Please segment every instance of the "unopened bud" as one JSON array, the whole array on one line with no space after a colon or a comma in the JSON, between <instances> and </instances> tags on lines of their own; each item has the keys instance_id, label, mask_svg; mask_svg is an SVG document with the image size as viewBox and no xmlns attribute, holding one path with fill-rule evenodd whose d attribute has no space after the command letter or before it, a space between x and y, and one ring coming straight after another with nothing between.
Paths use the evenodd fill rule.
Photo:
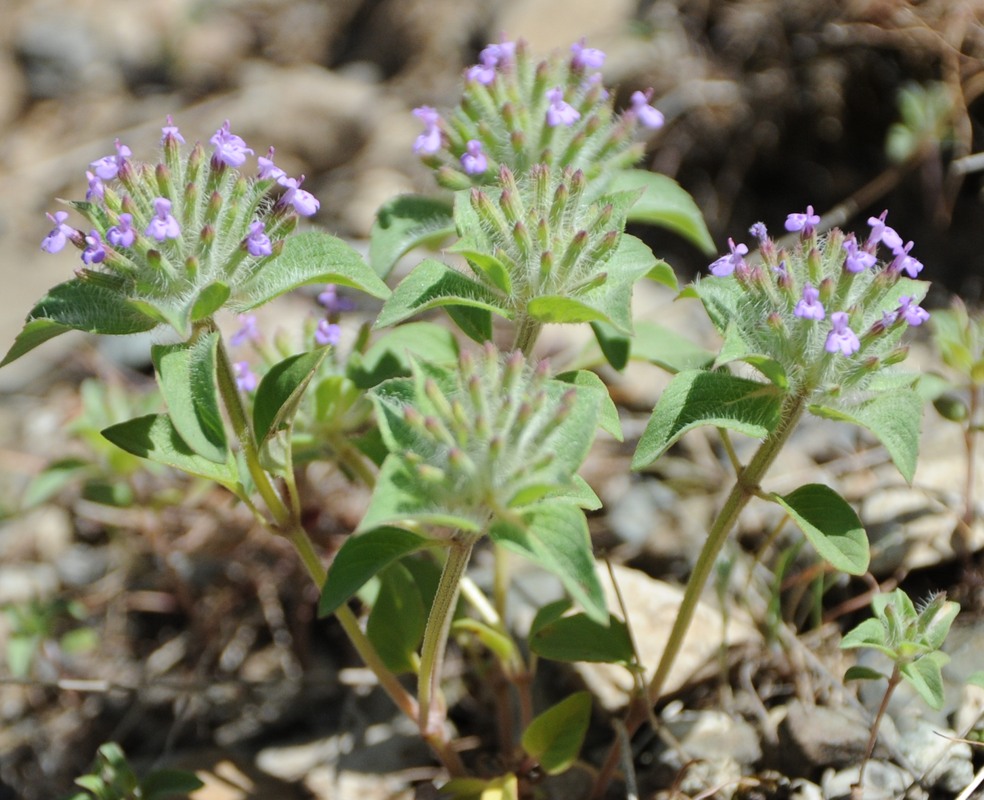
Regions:
<instances>
[{"instance_id":1,"label":"unopened bud","mask_svg":"<svg viewBox=\"0 0 984 800\"><path fill-rule=\"evenodd\" d=\"M212 192L205 210L205 220L206 224L214 224L218 217L221 211L223 203L223 195L217 190Z\"/></svg>"},{"instance_id":2,"label":"unopened bud","mask_svg":"<svg viewBox=\"0 0 984 800\"><path fill-rule=\"evenodd\" d=\"M446 475L445 471L433 465L421 463L416 466L417 475L424 481L429 483L442 484L446 482Z\"/></svg>"},{"instance_id":3,"label":"unopened bud","mask_svg":"<svg viewBox=\"0 0 984 800\"><path fill-rule=\"evenodd\" d=\"M589 236L587 230L580 230L572 238L559 263L559 267L562 274L566 276L584 253L589 240Z\"/></svg>"}]
</instances>

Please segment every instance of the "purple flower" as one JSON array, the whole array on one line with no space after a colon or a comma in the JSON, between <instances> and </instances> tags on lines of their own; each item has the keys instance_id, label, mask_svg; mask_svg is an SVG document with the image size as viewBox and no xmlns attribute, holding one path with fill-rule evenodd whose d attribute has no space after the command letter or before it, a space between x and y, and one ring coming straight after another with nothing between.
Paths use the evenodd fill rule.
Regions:
<instances>
[{"instance_id":1,"label":"purple flower","mask_svg":"<svg viewBox=\"0 0 984 800\"><path fill-rule=\"evenodd\" d=\"M597 71L585 77L581 85L582 90L586 93L592 90L598 85L598 99L603 101L608 99L609 93L601 84L603 80L603 75Z\"/></svg>"},{"instance_id":2,"label":"purple flower","mask_svg":"<svg viewBox=\"0 0 984 800\"><path fill-rule=\"evenodd\" d=\"M590 69L600 69L605 61L606 55L601 49L586 47L586 40L583 38L577 42L573 43L570 48L572 54L571 65L575 70Z\"/></svg>"},{"instance_id":3,"label":"purple flower","mask_svg":"<svg viewBox=\"0 0 984 800\"><path fill-rule=\"evenodd\" d=\"M654 91L650 87L646 92L638 91L634 92L630 98L632 105L632 111L643 126L655 130L659 129L664 125L665 119L663 114L657 109L649 103Z\"/></svg>"},{"instance_id":4,"label":"purple flower","mask_svg":"<svg viewBox=\"0 0 984 800\"><path fill-rule=\"evenodd\" d=\"M236 168L244 163L248 154L253 154L253 150L247 147L245 141L237 135L231 133L229 120L225 120L223 124L209 140L216 148L213 157L215 162Z\"/></svg>"},{"instance_id":5,"label":"purple flower","mask_svg":"<svg viewBox=\"0 0 984 800\"><path fill-rule=\"evenodd\" d=\"M267 155L258 157L257 161L259 166L258 173L259 180L278 180L287 175L282 169L276 166L273 160L275 149L271 146L268 150Z\"/></svg>"},{"instance_id":6,"label":"purple flower","mask_svg":"<svg viewBox=\"0 0 984 800\"><path fill-rule=\"evenodd\" d=\"M259 341L261 337L257 324L257 319L255 315L248 314L238 316L242 326L231 336L229 341L232 346L239 346L248 341L255 342Z\"/></svg>"},{"instance_id":7,"label":"purple flower","mask_svg":"<svg viewBox=\"0 0 984 800\"><path fill-rule=\"evenodd\" d=\"M247 250L250 256L259 257L268 256L272 254L272 247L269 237L264 233L265 225L264 221L255 221L250 224L250 232L245 241Z\"/></svg>"},{"instance_id":8,"label":"purple flower","mask_svg":"<svg viewBox=\"0 0 984 800\"><path fill-rule=\"evenodd\" d=\"M106 156L90 163L90 166L97 177L102 180L111 180L117 177L124 162L131 154L130 148L122 144L118 138L114 142L117 151L116 155Z\"/></svg>"},{"instance_id":9,"label":"purple flower","mask_svg":"<svg viewBox=\"0 0 984 800\"><path fill-rule=\"evenodd\" d=\"M547 124L551 127L555 127L558 125L570 126L580 118L580 113L572 106L563 99L563 89L559 86L547 91L546 95L550 103L546 113Z\"/></svg>"},{"instance_id":10,"label":"purple flower","mask_svg":"<svg viewBox=\"0 0 984 800\"><path fill-rule=\"evenodd\" d=\"M788 215L785 224L785 229L790 232L801 232L803 237L808 237L814 232L815 226L820 223L820 216L815 214L812 205L808 205L805 213L792 213Z\"/></svg>"},{"instance_id":11,"label":"purple flower","mask_svg":"<svg viewBox=\"0 0 984 800\"><path fill-rule=\"evenodd\" d=\"M185 140L181 134L177 126L173 125L173 119L171 115L167 115L166 120L166 125L162 127L162 131L161 146L165 145L169 140L184 144Z\"/></svg>"},{"instance_id":12,"label":"purple flower","mask_svg":"<svg viewBox=\"0 0 984 800\"><path fill-rule=\"evenodd\" d=\"M825 344L825 350L829 353L840 352L847 357L860 350L860 342L857 336L848 326L849 315L842 311L831 313L832 330L828 334Z\"/></svg>"},{"instance_id":13,"label":"purple flower","mask_svg":"<svg viewBox=\"0 0 984 800\"><path fill-rule=\"evenodd\" d=\"M413 148L413 152L419 155L435 155L442 147L442 137L440 127L441 117L434 108L427 106L422 106L414 109L412 113L423 122L425 129L416 139Z\"/></svg>"},{"instance_id":14,"label":"purple flower","mask_svg":"<svg viewBox=\"0 0 984 800\"><path fill-rule=\"evenodd\" d=\"M117 225L110 228L107 232L107 241L115 247L124 247L129 248L134 244L136 233L132 227L132 215L128 213L121 213L119 217L119 221Z\"/></svg>"},{"instance_id":15,"label":"purple flower","mask_svg":"<svg viewBox=\"0 0 984 800\"><path fill-rule=\"evenodd\" d=\"M871 227L871 232L864 248L873 252L879 243L885 244L890 250L895 251L903 246L903 241L898 233L891 227L886 225L885 221L888 212L885 209L879 217L870 217L867 222Z\"/></svg>"},{"instance_id":16,"label":"purple flower","mask_svg":"<svg viewBox=\"0 0 984 800\"><path fill-rule=\"evenodd\" d=\"M144 233L159 242L180 237L181 233L179 224L171 213L171 201L162 197L157 197L152 201L157 215L151 219Z\"/></svg>"},{"instance_id":17,"label":"purple flower","mask_svg":"<svg viewBox=\"0 0 984 800\"><path fill-rule=\"evenodd\" d=\"M844 268L847 272L854 273L860 273L873 266L877 260L874 254L865 250L860 249L853 234L851 234L845 240L842 245L847 254L845 259Z\"/></svg>"},{"instance_id":18,"label":"purple flower","mask_svg":"<svg viewBox=\"0 0 984 800\"><path fill-rule=\"evenodd\" d=\"M888 269L892 272L896 274L904 272L911 278L915 278L923 268L923 264L915 258L908 255L913 246L913 241L910 241L902 247L900 239L900 244L898 248L893 248L894 258Z\"/></svg>"},{"instance_id":19,"label":"purple flower","mask_svg":"<svg viewBox=\"0 0 984 800\"><path fill-rule=\"evenodd\" d=\"M309 192L300 188L304 178L303 174L299 180L283 176L276 181L287 189L281 201L283 205L292 205L297 213L302 216L311 216L317 212L321 203Z\"/></svg>"},{"instance_id":20,"label":"purple flower","mask_svg":"<svg viewBox=\"0 0 984 800\"><path fill-rule=\"evenodd\" d=\"M258 385L258 378L252 371L248 362L244 361L240 361L233 364L235 379L238 390L242 392L254 392Z\"/></svg>"},{"instance_id":21,"label":"purple flower","mask_svg":"<svg viewBox=\"0 0 984 800\"><path fill-rule=\"evenodd\" d=\"M470 67L466 72L466 80L488 85L492 83L495 77L497 67L506 64L514 58L516 46L515 42L505 41L498 44L494 43L487 45L479 54L480 63Z\"/></svg>"},{"instance_id":22,"label":"purple flower","mask_svg":"<svg viewBox=\"0 0 984 800\"><path fill-rule=\"evenodd\" d=\"M802 298L797 304L794 309L794 315L800 318L819 321L825 318L825 309L821 302L819 302L819 290L808 283L803 287Z\"/></svg>"},{"instance_id":23,"label":"purple flower","mask_svg":"<svg viewBox=\"0 0 984 800\"><path fill-rule=\"evenodd\" d=\"M85 199L90 202L94 200L100 201L104 199L105 193L105 188L100 178L90 171L87 170L85 173L88 184L88 188L86 192Z\"/></svg>"},{"instance_id":24,"label":"purple flower","mask_svg":"<svg viewBox=\"0 0 984 800\"><path fill-rule=\"evenodd\" d=\"M329 314L335 314L347 311L352 310L356 307L354 302L347 298L338 296L337 287L335 284L326 284L324 290L318 294L317 299L318 303L322 305Z\"/></svg>"},{"instance_id":25,"label":"purple flower","mask_svg":"<svg viewBox=\"0 0 984 800\"><path fill-rule=\"evenodd\" d=\"M900 304L897 313L903 317L910 326L919 326L930 318L929 313L918 305L913 303L913 298L909 296L900 296L899 300Z\"/></svg>"},{"instance_id":26,"label":"purple flower","mask_svg":"<svg viewBox=\"0 0 984 800\"><path fill-rule=\"evenodd\" d=\"M100 234L97 230L93 229L85 239L86 246L82 253L82 259L84 263L88 265L101 263L106 258L106 251L103 245Z\"/></svg>"},{"instance_id":27,"label":"purple flower","mask_svg":"<svg viewBox=\"0 0 984 800\"><path fill-rule=\"evenodd\" d=\"M42 241L41 246L42 250L49 253L57 253L63 249L68 241L78 236L78 232L73 228L65 224L65 221L69 215L67 211L57 211L52 215L50 212L45 215L56 225Z\"/></svg>"},{"instance_id":28,"label":"purple flower","mask_svg":"<svg viewBox=\"0 0 984 800\"><path fill-rule=\"evenodd\" d=\"M730 255L726 255L719 258L710 265L709 269L712 274L719 277L724 277L732 274L738 266L746 266L743 258L748 252L748 247L742 243L736 245L730 237L728 243L731 251Z\"/></svg>"},{"instance_id":29,"label":"purple flower","mask_svg":"<svg viewBox=\"0 0 984 800\"><path fill-rule=\"evenodd\" d=\"M465 172L470 175L479 175L485 172L488 168L488 163L487 158L483 152L481 142L473 139L468 141L466 148L466 152L461 156L460 161Z\"/></svg>"},{"instance_id":30,"label":"purple flower","mask_svg":"<svg viewBox=\"0 0 984 800\"><path fill-rule=\"evenodd\" d=\"M326 318L319 321L315 334L315 339L318 345L323 346L331 345L335 346L339 343L341 335L341 328L338 324L330 323Z\"/></svg>"},{"instance_id":31,"label":"purple flower","mask_svg":"<svg viewBox=\"0 0 984 800\"><path fill-rule=\"evenodd\" d=\"M749 234L755 237L760 242L765 241L768 237L768 232L766 226L763 222L756 222L749 228Z\"/></svg>"}]
</instances>

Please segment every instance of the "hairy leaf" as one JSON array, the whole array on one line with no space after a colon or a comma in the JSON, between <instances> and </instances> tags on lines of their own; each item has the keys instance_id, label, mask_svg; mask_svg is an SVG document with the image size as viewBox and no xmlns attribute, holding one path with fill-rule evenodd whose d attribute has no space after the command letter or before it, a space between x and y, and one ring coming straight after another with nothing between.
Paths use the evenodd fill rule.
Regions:
<instances>
[{"instance_id":1,"label":"hairy leaf","mask_svg":"<svg viewBox=\"0 0 984 800\"><path fill-rule=\"evenodd\" d=\"M829 487L821 484L807 484L784 496L774 494L770 497L784 508L821 557L837 569L855 575L863 575L867 570L870 557L866 533L855 511L839 494Z\"/></svg>"}]
</instances>

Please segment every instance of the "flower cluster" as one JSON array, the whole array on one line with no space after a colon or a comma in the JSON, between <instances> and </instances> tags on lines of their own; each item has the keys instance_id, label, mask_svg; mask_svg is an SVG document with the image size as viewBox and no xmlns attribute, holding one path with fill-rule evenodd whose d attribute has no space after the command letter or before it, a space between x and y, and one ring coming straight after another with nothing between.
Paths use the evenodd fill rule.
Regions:
<instances>
[{"instance_id":1,"label":"flower cluster","mask_svg":"<svg viewBox=\"0 0 984 800\"><path fill-rule=\"evenodd\" d=\"M780 365L786 378L793 382L798 378L816 385L855 380L879 366L899 359L898 341L905 327L922 325L930 316L919 304L926 287L914 279L924 266L909 253L913 247L885 222L887 213L869 219L870 233L860 245L856 237L834 229L823 235L818 234L820 218L809 205L805 212L788 214L784 229L799 236L791 249L780 248L760 222L749 231L758 241L758 258L752 259L747 245L729 240L729 253L717 258L709 267L711 274L726 281L700 281L697 291L716 323L742 357L751 354Z\"/></svg>"},{"instance_id":2,"label":"flower cluster","mask_svg":"<svg viewBox=\"0 0 984 800\"><path fill-rule=\"evenodd\" d=\"M529 364L518 351L503 358L490 343L476 356L465 352L454 369L423 363L415 364L413 378L387 380L372 392L390 456L383 468L385 476L397 471L417 485L427 497L426 514L396 510L386 503L386 512L398 518L423 517L439 524L454 524L464 529L479 530L490 518L511 519L526 507L550 496L569 495L576 481L574 474L587 452L587 437L570 437L568 428L578 425L580 431L597 422L599 394L550 379L548 363ZM370 510L366 516L372 518L383 509Z\"/></svg>"},{"instance_id":3,"label":"flower cluster","mask_svg":"<svg viewBox=\"0 0 984 800\"><path fill-rule=\"evenodd\" d=\"M414 143L414 151L436 170L439 183L453 189L494 182L501 164L518 173L537 163L583 170L590 181L635 163L643 152L635 138L639 127L655 131L664 124L663 115L651 104L652 90L634 92L630 106L620 116L614 113L611 97L602 84L601 68L606 53L586 45L583 39L571 46L569 54L559 54L535 63L523 41L491 43L479 53L479 63L466 69L461 104L444 119L435 109L424 105L413 112L425 127Z\"/></svg>"},{"instance_id":4,"label":"flower cluster","mask_svg":"<svg viewBox=\"0 0 984 800\"><path fill-rule=\"evenodd\" d=\"M318 200L300 186L304 178L293 179L273 163L274 148L258 160L258 173L249 177L241 170L254 151L224 123L210 139L211 153L199 142L183 154L184 138L169 116L161 137L162 158L155 164L134 161L131 149L117 140L114 154L95 159L86 173L88 188L85 201L68 203L88 221L88 232L70 227L66 210L47 215L55 225L40 245L48 253L57 253L70 243L82 250L80 278L93 277L93 269L115 275L123 292L184 334L191 323L210 315L230 297L235 300L236 290L279 254L285 237L295 228L298 216L312 216L319 208Z\"/></svg>"}]
</instances>

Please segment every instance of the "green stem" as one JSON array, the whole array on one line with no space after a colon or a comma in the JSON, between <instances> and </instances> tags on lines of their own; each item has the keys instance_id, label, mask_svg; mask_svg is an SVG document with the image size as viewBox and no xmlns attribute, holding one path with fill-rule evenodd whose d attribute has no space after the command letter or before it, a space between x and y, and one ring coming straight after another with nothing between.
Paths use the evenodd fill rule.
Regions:
<instances>
[{"instance_id":1,"label":"green stem","mask_svg":"<svg viewBox=\"0 0 984 800\"><path fill-rule=\"evenodd\" d=\"M343 466L348 469L369 489L373 489L376 482L376 475L367 463L364 454L344 438L336 433L330 433L327 437L327 442L336 455Z\"/></svg>"},{"instance_id":2,"label":"green stem","mask_svg":"<svg viewBox=\"0 0 984 800\"><path fill-rule=\"evenodd\" d=\"M425 629L418 680L419 726L422 733L428 740L433 736L442 734L445 710L433 708L440 686L444 656L453 613L460 590L460 583L476 540L474 536L460 539L452 539Z\"/></svg>"},{"instance_id":3,"label":"green stem","mask_svg":"<svg viewBox=\"0 0 984 800\"><path fill-rule=\"evenodd\" d=\"M516 327L515 338L513 344L513 351L520 350L527 359L531 356L534 347L542 327L542 323L524 314L520 318Z\"/></svg>"},{"instance_id":4,"label":"green stem","mask_svg":"<svg viewBox=\"0 0 984 800\"><path fill-rule=\"evenodd\" d=\"M888 685L873 722L865 753L860 766L858 780L852 787L852 796L860 795L863 788L863 784L865 769L873 754L877 741L881 723L887 709L889 702L894 691L901 681L902 677L899 665L896 663L888 680Z\"/></svg>"},{"instance_id":5,"label":"green stem","mask_svg":"<svg viewBox=\"0 0 984 800\"><path fill-rule=\"evenodd\" d=\"M646 698L630 704L625 724L630 737L648 717L649 709L659 701L667 678L679 654L716 559L742 511L752 497L760 493L759 484L790 436L805 409L807 393L794 396L787 404L779 426L760 446L747 466L741 470L733 487L712 525L693 571L688 580L680 606L659 663L647 689ZM600 797L611 778L619 758L619 744L616 739L596 780L593 797Z\"/></svg>"}]
</instances>

